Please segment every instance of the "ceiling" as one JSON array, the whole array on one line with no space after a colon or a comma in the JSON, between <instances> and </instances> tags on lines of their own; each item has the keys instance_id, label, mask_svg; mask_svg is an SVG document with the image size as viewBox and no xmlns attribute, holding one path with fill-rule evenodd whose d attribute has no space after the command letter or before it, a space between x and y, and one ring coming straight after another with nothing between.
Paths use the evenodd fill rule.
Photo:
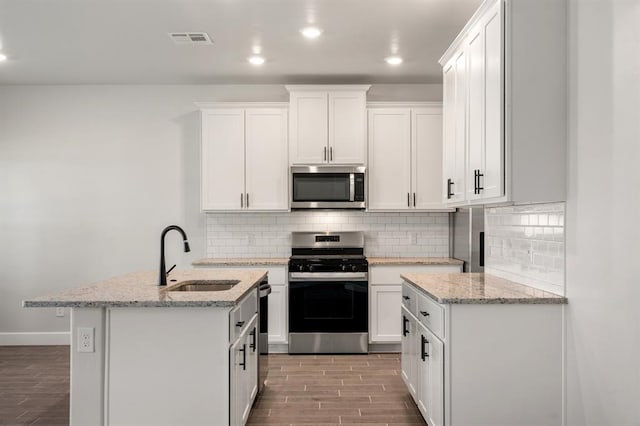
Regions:
<instances>
[{"instance_id":1,"label":"ceiling","mask_svg":"<svg viewBox=\"0 0 640 426\"><path fill-rule=\"evenodd\" d=\"M0 84L121 84L370 83L441 83L441 71L437 61L482 0L0 0L0 48L9 60L0 63ZM213 41L212 45L175 45L169 36L170 32L207 32ZM304 39L298 31L309 23L314 23L325 31L320 38L313 40ZM250 65L246 59L256 47L266 59L266 63L258 67ZM393 67L382 60L395 51L404 58L404 64Z\"/></svg>"}]
</instances>

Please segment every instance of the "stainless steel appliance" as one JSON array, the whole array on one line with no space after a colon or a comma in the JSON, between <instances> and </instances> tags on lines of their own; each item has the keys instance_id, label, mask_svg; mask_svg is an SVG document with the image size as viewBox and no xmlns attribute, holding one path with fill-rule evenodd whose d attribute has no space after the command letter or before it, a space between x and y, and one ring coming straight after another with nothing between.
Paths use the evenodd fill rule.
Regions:
<instances>
[{"instance_id":1,"label":"stainless steel appliance","mask_svg":"<svg viewBox=\"0 0 640 426\"><path fill-rule=\"evenodd\" d=\"M484 207L472 207L470 208L460 208L454 213L450 213L450 225L451 257L464 261L463 272L484 272Z\"/></svg>"},{"instance_id":2,"label":"stainless steel appliance","mask_svg":"<svg viewBox=\"0 0 640 426\"><path fill-rule=\"evenodd\" d=\"M364 237L362 232L317 233L309 232L293 232L292 237L292 255L289 262L289 353L368 353L368 264L364 254Z\"/></svg>"},{"instance_id":3,"label":"stainless steel appliance","mask_svg":"<svg viewBox=\"0 0 640 426\"><path fill-rule=\"evenodd\" d=\"M265 382L268 371L267 364L269 351L268 344L268 296L272 290L267 278L260 284L259 291L259 317L258 321L259 325L258 346L259 351L258 364L258 392L261 392Z\"/></svg>"},{"instance_id":4,"label":"stainless steel appliance","mask_svg":"<svg viewBox=\"0 0 640 426\"><path fill-rule=\"evenodd\" d=\"M366 191L365 167L349 166L292 166L291 171L292 192L291 209L300 209L328 208L333 209L366 209L365 197Z\"/></svg>"}]
</instances>

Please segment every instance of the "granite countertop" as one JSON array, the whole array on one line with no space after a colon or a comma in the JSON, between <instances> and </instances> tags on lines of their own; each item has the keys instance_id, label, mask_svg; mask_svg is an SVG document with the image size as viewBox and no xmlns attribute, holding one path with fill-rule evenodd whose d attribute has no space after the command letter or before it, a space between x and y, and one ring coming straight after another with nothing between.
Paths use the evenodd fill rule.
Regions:
<instances>
[{"instance_id":1,"label":"granite countertop","mask_svg":"<svg viewBox=\"0 0 640 426\"><path fill-rule=\"evenodd\" d=\"M568 304L566 297L541 290L488 274L480 273L454 273L430 274L407 273L400 276L420 291L441 304Z\"/></svg>"},{"instance_id":2,"label":"granite countertop","mask_svg":"<svg viewBox=\"0 0 640 426\"><path fill-rule=\"evenodd\" d=\"M261 266L266 265L287 265L290 258L204 258L192 262L192 266L250 266L257 265Z\"/></svg>"},{"instance_id":3,"label":"granite countertop","mask_svg":"<svg viewBox=\"0 0 640 426\"><path fill-rule=\"evenodd\" d=\"M236 305L242 297L263 280L267 274L267 270L200 270L174 270L169 274L167 287L162 287L157 286L158 275L157 271L148 271L136 272L116 277L84 287L66 290L51 295L34 298L23 302L23 307L178 307L231 307ZM182 281L191 280L241 280L232 289L224 291L200 292L167 291Z\"/></svg>"},{"instance_id":4,"label":"granite countertop","mask_svg":"<svg viewBox=\"0 0 640 426\"><path fill-rule=\"evenodd\" d=\"M451 258L429 257L367 257L369 265L462 265L463 261Z\"/></svg>"}]
</instances>

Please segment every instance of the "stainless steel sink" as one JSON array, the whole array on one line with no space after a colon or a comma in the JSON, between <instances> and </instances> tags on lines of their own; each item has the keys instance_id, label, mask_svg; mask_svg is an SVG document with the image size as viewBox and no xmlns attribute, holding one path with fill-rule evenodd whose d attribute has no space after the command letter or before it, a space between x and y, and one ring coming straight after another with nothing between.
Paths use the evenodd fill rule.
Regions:
<instances>
[{"instance_id":1,"label":"stainless steel sink","mask_svg":"<svg viewBox=\"0 0 640 426\"><path fill-rule=\"evenodd\" d=\"M231 289L241 281L237 280L188 280L190 281L185 281L167 289L169 291L183 291L187 292L202 291L223 291Z\"/></svg>"}]
</instances>

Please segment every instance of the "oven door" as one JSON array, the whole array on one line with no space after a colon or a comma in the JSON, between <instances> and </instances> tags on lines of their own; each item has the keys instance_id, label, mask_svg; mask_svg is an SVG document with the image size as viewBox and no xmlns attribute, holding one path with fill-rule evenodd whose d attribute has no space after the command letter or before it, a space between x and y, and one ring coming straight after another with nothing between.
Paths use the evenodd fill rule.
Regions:
<instances>
[{"instance_id":1,"label":"oven door","mask_svg":"<svg viewBox=\"0 0 640 426\"><path fill-rule=\"evenodd\" d=\"M337 281L308 280L289 282L289 333L366 333L368 329L368 281Z\"/></svg>"}]
</instances>

